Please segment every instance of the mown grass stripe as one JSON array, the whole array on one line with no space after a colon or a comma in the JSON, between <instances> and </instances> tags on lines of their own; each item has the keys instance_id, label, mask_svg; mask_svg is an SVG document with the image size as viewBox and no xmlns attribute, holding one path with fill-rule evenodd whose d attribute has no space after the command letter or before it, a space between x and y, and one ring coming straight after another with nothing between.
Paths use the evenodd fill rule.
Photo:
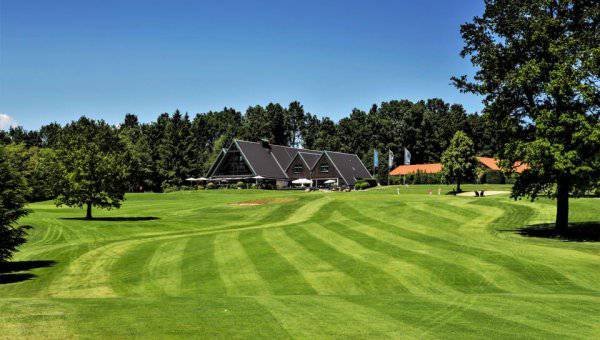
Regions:
<instances>
[{"instance_id":1,"label":"mown grass stripe","mask_svg":"<svg viewBox=\"0 0 600 340\"><path fill-rule=\"evenodd\" d=\"M112 266L125 254L131 249L144 242L133 240L128 241L112 242L105 245L94 248L78 257L71 262L61 277L53 281L49 291L49 295L55 297L78 297L82 298L101 297L113 297L117 296L111 285L110 279Z\"/></svg>"},{"instance_id":2,"label":"mown grass stripe","mask_svg":"<svg viewBox=\"0 0 600 340\"><path fill-rule=\"evenodd\" d=\"M497 315L477 310L475 306L478 296L468 295L446 301L434 298L443 295L428 296L423 295L419 296L402 296L397 299L390 299L377 297L373 298L362 296L348 296L344 298L350 302L370 308L387 315L397 320L413 324L420 324L423 331L414 338L436 338L440 334L453 334L462 338L479 339L483 337L518 338L522 335L526 338L535 337L554 338L558 334L534 327L522 322L516 322L505 317L501 312Z\"/></svg>"},{"instance_id":3,"label":"mown grass stripe","mask_svg":"<svg viewBox=\"0 0 600 340\"><path fill-rule=\"evenodd\" d=\"M546 265L542 263L533 263L521 258L516 254L508 255L497 250L474 247L464 243L454 243L435 236L427 235L409 230L406 226L399 225L395 226L385 222L365 216L357 210L352 208L348 207L347 213L351 213L353 219L365 224L371 225L392 232L397 233L401 236L421 242L427 243L433 246L457 252L461 252L485 262L504 268L510 274L504 275L499 275L494 279L498 286L512 285L518 291L526 290L536 292L546 292L557 291L567 287L570 289L587 291L587 289L577 285L572 282L566 277ZM546 278L547 284L543 285L539 284L540 278Z\"/></svg>"},{"instance_id":4,"label":"mown grass stripe","mask_svg":"<svg viewBox=\"0 0 600 340\"><path fill-rule=\"evenodd\" d=\"M319 227L305 228L310 234L326 243L337 251L343 254L377 267L400 282L410 293L455 293L456 291L445 284L427 270L417 265L386 254L382 252L372 250L362 245L346 235L338 232L328 226L335 225L335 222L324 222L319 224Z\"/></svg>"},{"instance_id":5,"label":"mown grass stripe","mask_svg":"<svg viewBox=\"0 0 600 340\"><path fill-rule=\"evenodd\" d=\"M493 266L474 257L465 256L459 252L433 247L426 243L418 242L384 230L368 226L355 221L342 219L344 225L356 231L358 235L362 234L388 244L393 249L391 255L403 256L393 251L399 248L400 252L408 250L414 254L407 255L407 259L413 259L429 268L443 279L448 281L459 290L470 293L479 292L501 292L520 287L513 284L504 285L494 279L501 273L512 277L512 274L501 267ZM448 266L452 269L448 272L445 270Z\"/></svg>"},{"instance_id":6,"label":"mown grass stripe","mask_svg":"<svg viewBox=\"0 0 600 340\"><path fill-rule=\"evenodd\" d=\"M433 282L446 285L457 291L468 293L479 292L502 292L506 290L500 289L477 272L468 267L471 262L462 264L452 263L449 257L432 255L438 250L434 248L422 249L424 244L416 244L418 251L414 251L398 245L410 242L387 232L356 223L340 215L337 222L329 222L323 225L333 231L350 239L368 249L380 252L413 264L423 271L429 272L437 278Z\"/></svg>"},{"instance_id":7,"label":"mown grass stripe","mask_svg":"<svg viewBox=\"0 0 600 340\"><path fill-rule=\"evenodd\" d=\"M310 253L333 266L336 270L344 273L353 278L357 287L362 291L366 293L404 293L408 292L407 288L400 283L396 278L386 273L377 266L372 265L347 254L343 254L327 243L309 233L306 229L311 228L322 228L311 222L303 227L291 227L285 228L286 235L304 247Z\"/></svg>"},{"instance_id":8,"label":"mown grass stripe","mask_svg":"<svg viewBox=\"0 0 600 340\"><path fill-rule=\"evenodd\" d=\"M254 298L260 303L265 306L284 328L295 338L402 338L413 337L423 332L413 324L407 324L367 306L356 304L339 297L260 297Z\"/></svg>"},{"instance_id":9,"label":"mown grass stripe","mask_svg":"<svg viewBox=\"0 0 600 340\"><path fill-rule=\"evenodd\" d=\"M424 202L429 208L427 209L432 209L437 212L443 211L451 214L460 220L465 221L471 219L476 219L481 218L481 212L473 209L469 209L469 203L465 202L461 202L458 204L452 204L446 201L438 200L429 200ZM454 203L459 203L455 201L454 201Z\"/></svg>"},{"instance_id":10,"label":"mown grass stripe","mask_svg":"<svg viewBox=\"0 0 600 340\"><path fill-rule=\"evenodd\" d=\"M225 285L226 291L228 295L237 296L243 296L264 295L269 294L268 285L260 276L251 260L249 258L244 248L238 239L239 233L234 233L233 232L216 234L215 243L214 255L220 275Z\"/></svg>"},{"instance_id":11,"label":"mown grass stripe","mask_svg":"<svg viewBox=\"0 0 600 340\"><path fill-rule=\"evenodd\" d=\"M180 240L167 241L160 244L148 264L149 280L165 294L171 296L180 296L182 289L182 276L183 256L187 245L188 239L178 239Z\"/></svg>"},{"instance_id":12,"label":"mown grass stripe","mask_svg":"<svg viewBox=\"0 0 600 340\"><path fill-rule=\"evenodd\" d=\"M244 248L246 253L262 279L267 282L271 291L275 294L283 295L306 294L316 294L316 291L304 279L297 269L292 265L273 248L264 238L263 231L253 231L249 232L241 232L238 239Z\"/></svg>"},{"instance_id":13,"label":"mown grass stripe","mask_svg":"<svg viewBox=\"0 0 600 340\"><path fill-rule=\"evenodd\" d=\"M357 287L352 278L347 274L334 268L332 265L309 252L304 246L291 238L280 228L264 230L263 236L273 249L293 265L317 293L322 295L361 294L361 290Z\"/></svg>"},{"instance_id":14,"label":"mown grass stripe","mask_svg":"<svg viewBox=\"0 0 600 340\"><path fill-rule=\"evenodd\" d=\"M574 334L578 333L579 326L573 326L573 323L566 320L564 316L556 315L549 315L548 310L543 308L540 314L535 308L539 301L532 300L526 295L516 296L508 295L501 299L497 296L491 297L484 294L470 296L469 298L461 297L439 296L437 300L447 304L454 305L464 310L467 315L472 314L482 315L480 318L493 319L497 320L489 326L500 325L512 329L521 334L528 334L528 337L561 338L570 337ZM571 324L560 327L555 326L563 323ZM569 306L574 308L577 309L577 306ZM523 313L524 309L529 312ZM490 300L483 303L481 301ZM536 314L537 317L531 317ZM555 311L560 314L560 311Z\"/></svg>"},{"instance_id":15,"label":"mown grass stripe","mask_svg":"<svg viewBox=\"0 0 600 340\"><path fill-rule=\"evenodd\" d=\"M154 284L150 278L149 265L161 243L157 241L153 241L146 240L145 242L141 242L132 247L127 253L122 254L111 269L110 276L110 283L111 289L119 295L138 296L152 296L161 295L162 289Z\"/></svg>"},{"instance_id":16,"label":"mown grass stripe","mask_svg":"<svg viewBox=\"0 0 600 340\"><path fill-rule=\"evenodd\" d=\"M188 239L184 250L182 261L181 286L182 288L181 293L186 296L199 294L222 295L226 294L225 284L220 276L215 257L215 234L197 237L192 237Z\"/></svg>"}]
</instances>

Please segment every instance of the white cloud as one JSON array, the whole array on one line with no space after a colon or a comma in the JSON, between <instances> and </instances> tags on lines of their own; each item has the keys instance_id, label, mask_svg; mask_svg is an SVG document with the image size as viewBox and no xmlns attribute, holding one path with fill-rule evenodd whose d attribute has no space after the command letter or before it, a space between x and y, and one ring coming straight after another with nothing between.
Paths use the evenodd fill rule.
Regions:
<instances>
[{"instance_id":1,"label":"white cloud","mask_svg":"<svg viewBox=\"0 0 600 340\"><path fill-rule=\"evenodd\" d=\"M1 113L0 114L0 130L5 129L7 129L12 126L16 126L16 122L15 121L11 116Z\"/></svg>"}]
</instances>

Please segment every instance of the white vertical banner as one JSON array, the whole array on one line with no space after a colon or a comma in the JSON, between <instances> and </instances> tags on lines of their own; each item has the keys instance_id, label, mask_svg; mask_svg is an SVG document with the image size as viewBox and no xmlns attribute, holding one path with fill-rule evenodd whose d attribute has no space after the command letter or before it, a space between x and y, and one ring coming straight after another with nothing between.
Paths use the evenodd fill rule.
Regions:
<instances>
[{"instance_id":1,"label":"white vertical banner","mask_svg":"<svg viewBox=\"0 0 600 340\"><path fill-rule=\"evenodd\" d=\"M405 149L404 147L404 165L410 165L411 161L411 154L406 147Z\"/></svg>"}]
</instances>

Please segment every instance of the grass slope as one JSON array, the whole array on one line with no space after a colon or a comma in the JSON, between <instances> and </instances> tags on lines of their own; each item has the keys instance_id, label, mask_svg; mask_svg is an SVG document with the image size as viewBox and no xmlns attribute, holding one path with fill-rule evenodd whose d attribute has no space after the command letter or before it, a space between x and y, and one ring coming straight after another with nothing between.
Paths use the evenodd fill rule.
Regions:
<instances>
[{"instance_id":1,"label":"grass slope","mask_svg":"<svg viewBox=\"0 0 600 340\"><path fill-rule=\"evenodd\" d=\"M31 205L32 214L22 222L35 226L29 240L10 266L4 266L0 275L0 337L164 337L187 336L251 338L368 337L451 338L593 338L600 334L600 243L524 237L513 231L525 225L552 222L554 210L553 201L515 202L504 196L477 198L437 195L437 186L416 186L408 188L388 188L352 193L321 193L242 191L183 192L167 194L130 194L121 210L95 213L99 220L81 221L82 210L54 207L49 201ZM573 199L571 219L576 222L600 222L600 199ZM233 206L227 204L258 199L273 200L271 204L256 206ZM492 185L486 189L508 189Z\"/></svg>"}]
</instances>

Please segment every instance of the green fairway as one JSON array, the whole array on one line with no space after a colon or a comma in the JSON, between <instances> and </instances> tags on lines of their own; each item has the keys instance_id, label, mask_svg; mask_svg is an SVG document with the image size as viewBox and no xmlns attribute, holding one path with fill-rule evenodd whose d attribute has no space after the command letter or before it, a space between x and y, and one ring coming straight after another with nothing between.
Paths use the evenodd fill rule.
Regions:
<instances>
[{"instance_id":1,"label":"green fairway","mask_svg":"<svg viewBox=\"0 0 600 340\"><path fill-rule=\"evenodd\" d=\"M31 204L32 213L21 222L34 226L28 241L0 279L0 337L151 337L320 338L324 337L473 338L598 338L600 331L600 242L577 242L520 236L514 229L554 221L555 201L516 202L503 195L480 198L437 195L438 186L414 186L397 191L396 187L359 192L310 193L286 191L223 190L154 194L128 194L121 210L95 212L96 221L84 221L84 210L54 207L51 202ZM571 199L571 221L600 223L600 198ZM263 205L236 205L232 203L253 201ZM485 189L510 190L508 186L489 186Z\"/></svg>"}]
</instances>

